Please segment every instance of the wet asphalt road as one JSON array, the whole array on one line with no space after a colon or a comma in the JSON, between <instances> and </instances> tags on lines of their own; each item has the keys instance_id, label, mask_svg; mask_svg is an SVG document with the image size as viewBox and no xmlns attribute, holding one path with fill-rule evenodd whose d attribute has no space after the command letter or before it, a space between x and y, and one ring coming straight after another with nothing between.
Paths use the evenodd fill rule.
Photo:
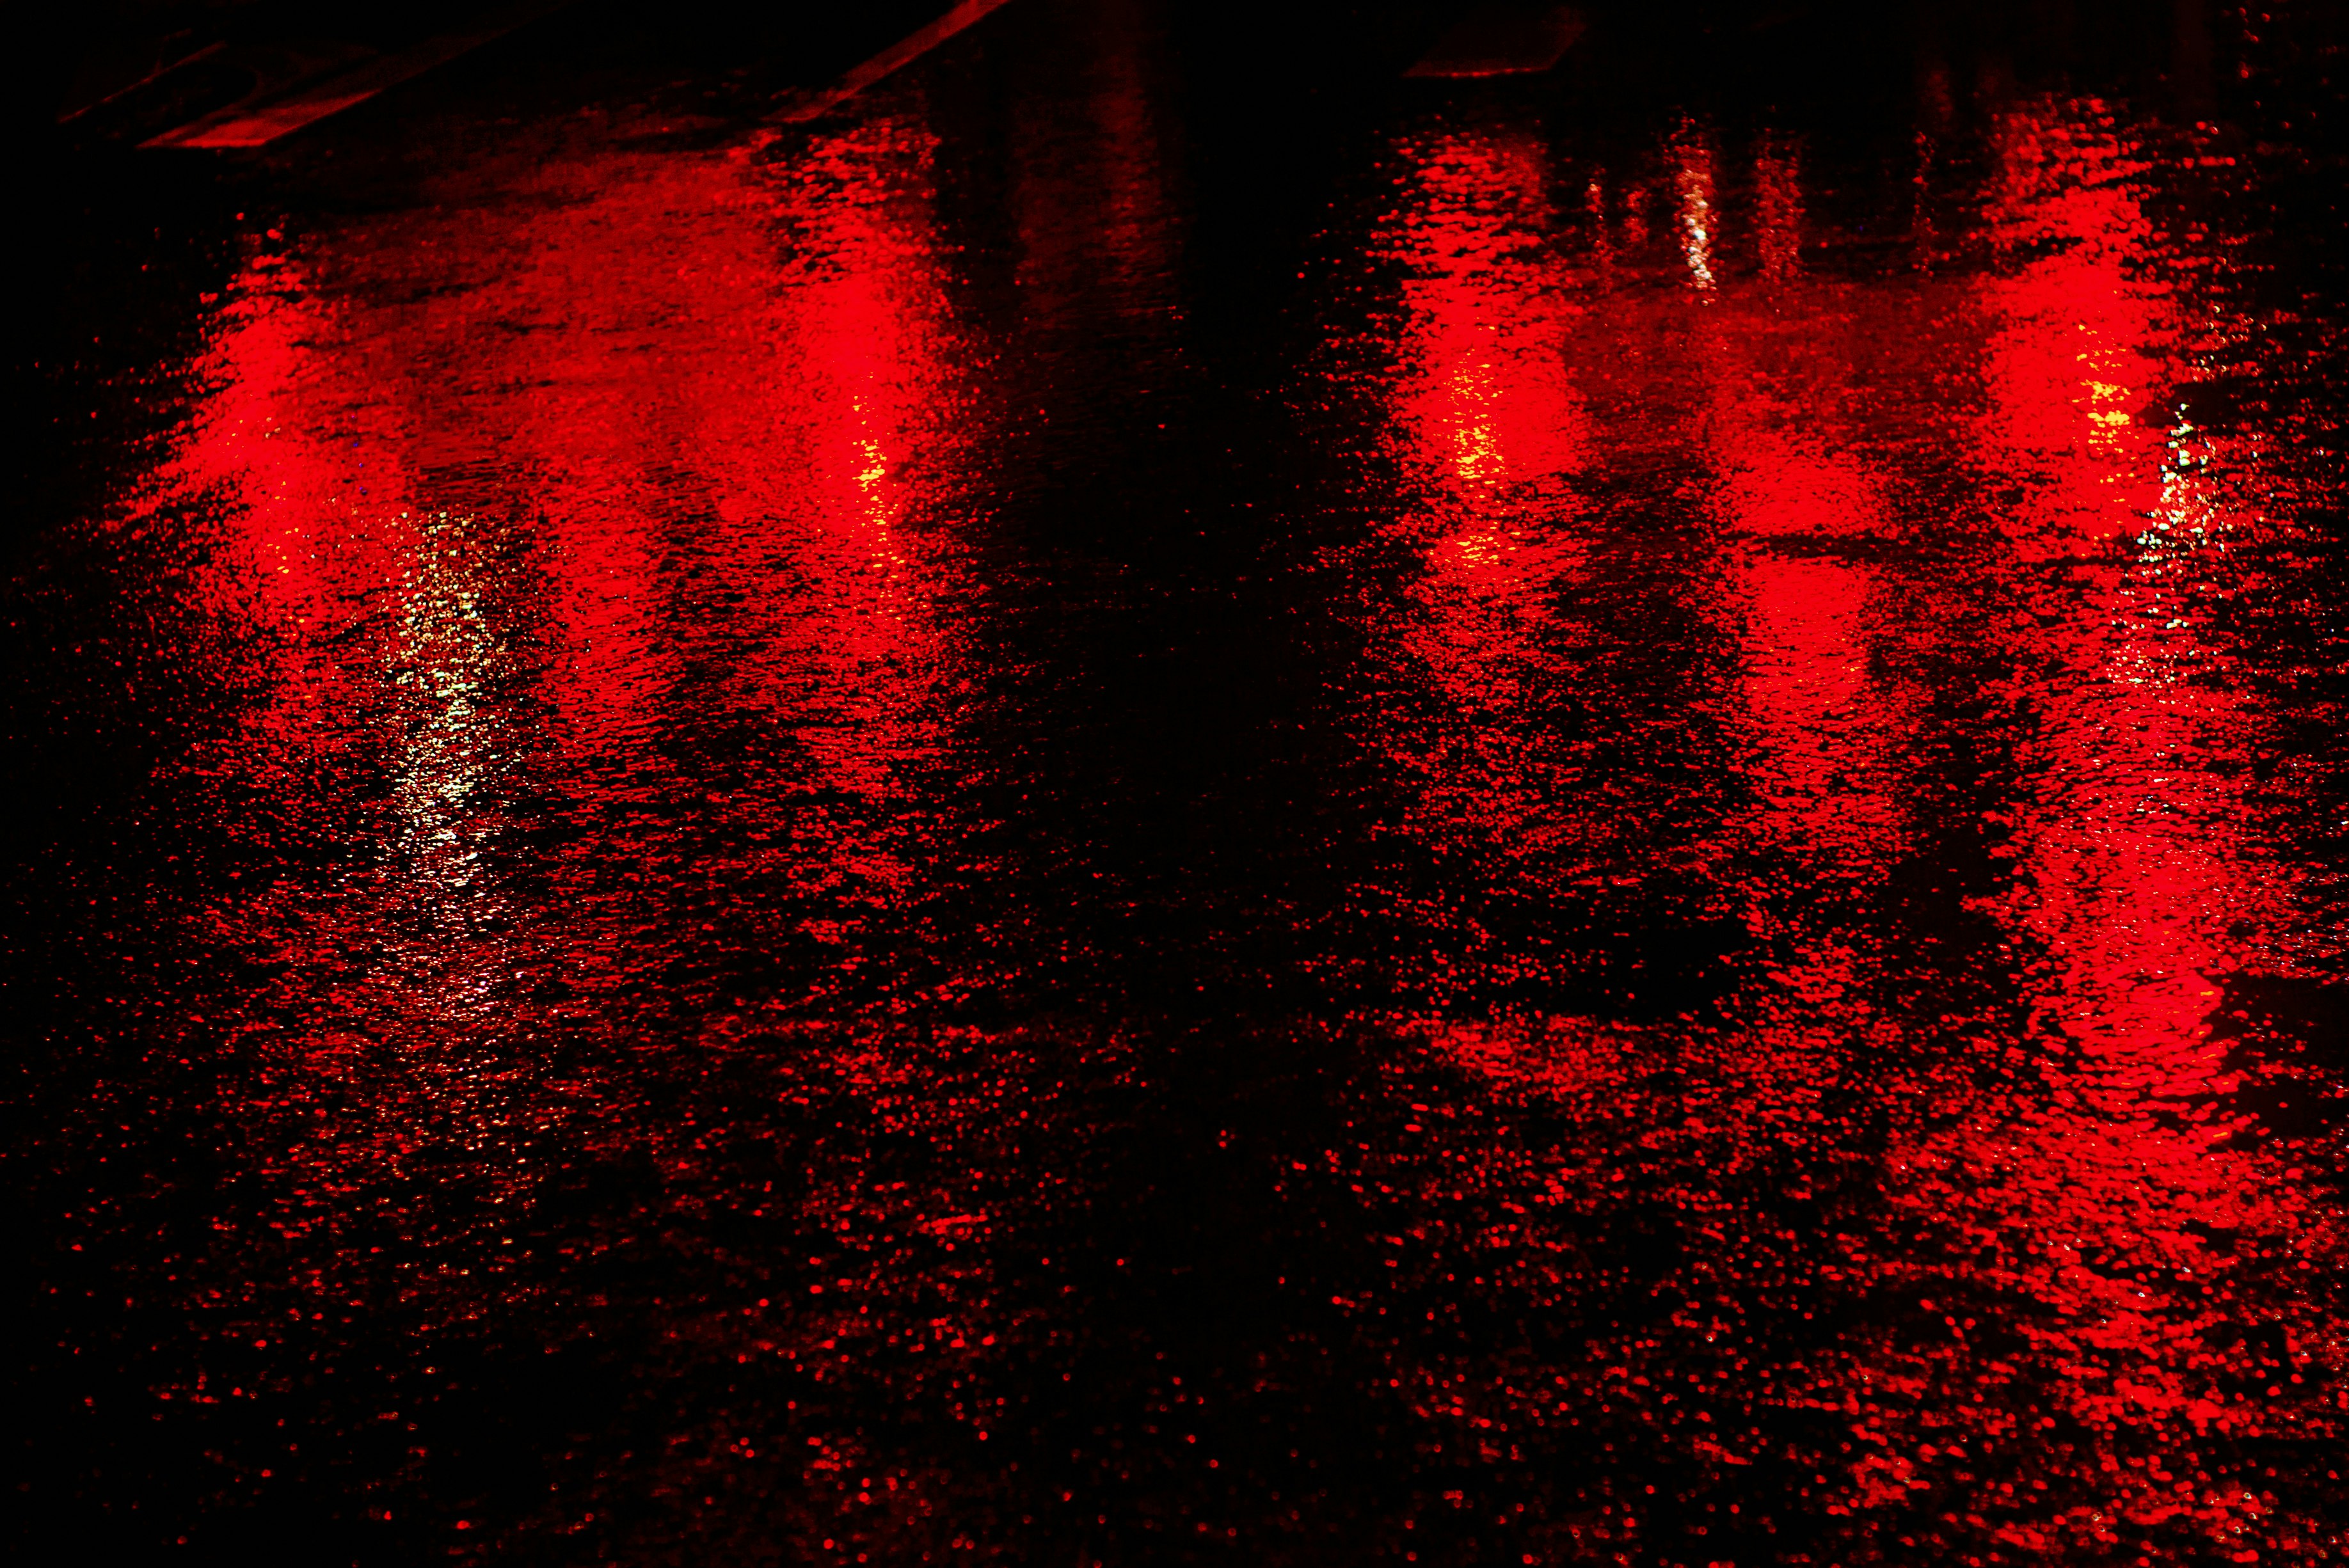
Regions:
<instances>
[{"instance_id":1,"label":"wet asphalt road","mask_svg":"<svg viewBox=\"0 0 2349 1568\"><path fill-rule=\"evenodd\" d=\"M25 1560L620 1563L2318 1563L2349 1555L2342 1187L2349 790L2340 18L2177 5L1599 15L1554 76L1508 83L1403 82L1425 15L1289 18L1119 0L1022 0L814 124L761 124L769 97L870 41L574 11L261 153L224 160L57 148L5 579L9 1508Z\"/></svg>"}]
</instances>

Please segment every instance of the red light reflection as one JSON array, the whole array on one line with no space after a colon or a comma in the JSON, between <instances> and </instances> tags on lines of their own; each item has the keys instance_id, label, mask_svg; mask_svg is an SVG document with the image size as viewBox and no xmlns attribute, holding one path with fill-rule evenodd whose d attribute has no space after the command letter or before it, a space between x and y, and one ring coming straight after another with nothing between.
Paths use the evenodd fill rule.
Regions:
<instances>
[{"instance_id":1,"label":"red light reflection","mask_svg":"<svg viewBox=\"0 0 2349 1568\"><path fill-rule=\"evenodd\" d=\"M1466 1360L1420 1361L1421 1417L1450 1430L1636 1419L1661 1448L1722 1467L1765 1463L1764 1412L1838 1411L1843 1435L1801 1460L1839 1477L1820 1505L1855 1522L1957 1508L1934 1532L1988 1549L2064 1554L2170 1530L2229 1552L2266 1532L2251 1492L2178 1483L2247 1433L2314 1435L2325 1418L2263 1403L2242 1381L2244 1330L2318 1333L2292 1276L2330 1245L2331 1222L2237 1112L2210 1024L2221 981L2291 926L2292 896L2259 843L2240 760L2262 744L2196 597L2229 581L2228 545L2256 533L2257 452L2228 453L2160 413L2190 338L2168 265L2185 244L2147 220L2132 184L2141 172L2096 103L2038 103L2001 120L1989 231L2016 259L1960 284L1911 272L1850 283L1806 278L1799 166L1785 144L1763 139L1746 181L1721 190L1722 154L1694 131L1664 145L1655 192L1621 201L1634 262L1646 201L1671 204L1680 287L1621 286L1603 225L1588 261L1561 248L1542 154L1502 131L1410 143L1392 418L1454 535L1427 550L1428 588L1394 610L1395 630L1462 732L1436 741L1413 833L1530 901L1549 895L1524 847L1570 842L1598 860L1584 888L1698 875L1697 909L1731 912L1758 944L1723 995L1687 995L1669 1027L1464 1014L1404 1026L1499 1100L1563 1113L1557 1148L1506 1152L1440 1126L1445 1160L1402 1152L1377 1169L1420 1214L1493 1217L1478 1293L1514 1311L1579 1309L1558 1259L1661 1204L1687 1256L1661 1291L1690 1305L1647 1336L1594 1331L1589 1368L1466 1397ZM1636 558L1644 583L1694 603L1712 646L1677 700L1692 727L1723 724L1753 800L1661 845L1583 804L1641 799L1638 780L1556 789L1525 728L1532 672L1588 712L1622 711L1605 642L1558 628L1548 595L1590 596ZM1594 537L1570 489L1512 490L1552 475L1594 491L1661 465L1673 500L1702 496L1707 527ZM1878 1162L1822 1233L1769 1232L1756 1182L1816 1203L1826 1167L1876 1137ZM1902 892L1925 936L1881 913L1976 810L1993 832L1990 897L1942 884ZM1936 958L1937 927L1991 920L2003 972L1981 977ZM1826 1338L1768 1315L1839 1299L1877 1328ZM1698 1429L1651 1392L1685 1379L1708 1386ZM2011 779L1985 810L1950 758ZM1449 1259L1471 1240L1433 1218L1416 1233ZM1949 713L1990 696L1997 727Z\"/></svg>"},{"instance_id":2,"label":"red light reflection","mask_svg":"<svg viewBox=\"0 0 2349 1568\"><path fill-rule=\"evenodd\" d=\"M322 890L282 882L220 912L213 939L290 962L308 1009L286 1028L282 1082L249 1113L356 1095L363 1112L291 1158L312 1168L287 1198L396 1178L422 1150L459 1141L521 1191L532 1140L558 1135L693 1166L692 1132L609 1113L634 1094L627 1075L546 1099L544 1043L509 1032L517 995L547 989L625 1015L652 966L689 960L705 896L757 869L793 892L775 912L736 907L731 921L783 920L763 938L835 944L864 911L899 899L920 872L905 780L938 748L957 644L947 602L960 591L939 502L953 492L967 408L931 206L928 135L884 118L821 138L795 160L626 158L545 171L548 201L503 205L462 252L355 243L342 260L377 275L325 279L256 263L207 366L219 387L160 492L209 506L230 534L203 572L215 613L254 626L269 662L243 757L314 759L323 774L388 771L382 822L334 820L316 777L254 777L253 823L386 839L391 852ZM602 813L612 853L553 861L555 894L516 892L515 801L554 797ZM339 304L359 291L412 302L362 316ZM716 832L679 828L726 799Z\"/></svg>"}]
</instances>

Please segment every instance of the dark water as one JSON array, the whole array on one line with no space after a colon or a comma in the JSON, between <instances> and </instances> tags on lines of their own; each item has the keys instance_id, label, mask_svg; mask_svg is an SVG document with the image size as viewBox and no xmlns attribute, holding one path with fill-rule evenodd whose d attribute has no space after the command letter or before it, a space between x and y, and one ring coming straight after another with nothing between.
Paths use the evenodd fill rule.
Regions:
<instances>
[{"instance_id":1,"label":"dark water","mask_svg":"<svg viewBox=\"0 0 2349 1568\"><path fill-rule=\"evenodd\" d=\"M1602 23L1557 78L1512 89L1406 84L1230 48L1221 20L1084 0L1027 0L826 122L779 135L680 79L580 102L424 96L229 173L122 176L212 184L87 246L42 381L60 456L18 506L7 586L11 1507L68 1556L367 1563L2301 1563L2349 1556L2342 1109L2349 890L2349 435L2333 21L2199 7L1814 19L1695 37Z\"/></svg>"}]
</instances>

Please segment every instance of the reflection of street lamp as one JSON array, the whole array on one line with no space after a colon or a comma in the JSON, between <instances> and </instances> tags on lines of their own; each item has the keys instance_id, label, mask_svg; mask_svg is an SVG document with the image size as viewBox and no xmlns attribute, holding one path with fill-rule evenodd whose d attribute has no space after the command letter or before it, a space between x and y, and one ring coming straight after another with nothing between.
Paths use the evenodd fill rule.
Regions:
<instances>
[{"instance_id":1,"label":"reflection of street lamp","mask_svg":"<svg viewBox=\"0 0 2349 1568\"><path fill-rule=\"evenodd\" d=\"M1676 181L1681 201L1680 222L1683 236L1683 248L1692 277L1701 291L1711 291L1716 284L1711 261L1713 219L1712 205L1713 183L1710 161L1701 146L1692 145L1682 150Z\"/></svg>"}]
</instances>

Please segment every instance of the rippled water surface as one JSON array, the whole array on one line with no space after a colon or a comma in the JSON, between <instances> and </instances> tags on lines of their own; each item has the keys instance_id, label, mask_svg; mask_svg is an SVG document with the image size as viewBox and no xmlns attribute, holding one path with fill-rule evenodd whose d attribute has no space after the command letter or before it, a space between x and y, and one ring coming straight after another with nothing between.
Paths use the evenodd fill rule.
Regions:
<instances>
[{"instance_id":1,"label":"rippled water surface","mask_svg":"<svg viewBox=\"0 0 2349 1568\"><path fill-rule=\"evenodd\" d=\"M404 148L336 186L314 139L254 164L95 273L138 306L41 371L79 473L20 508L5 592L12 816L7 862L12 1503L26 1528L248 1561L2297 1564L2349 1555L2341 1128L2349 816L2345 286L2329 24L2184 4L2002 34L1905 20L1854 48L1852 84L1773 76L1812 43L1730 42L1692 64L1592 37L1557 78L1462 88L1222 76L1213 31L1143 6L1028 0L825 120L781 133L659 89L585 111L419 109L333 134Z\"/></svg>"}]
</instances>

